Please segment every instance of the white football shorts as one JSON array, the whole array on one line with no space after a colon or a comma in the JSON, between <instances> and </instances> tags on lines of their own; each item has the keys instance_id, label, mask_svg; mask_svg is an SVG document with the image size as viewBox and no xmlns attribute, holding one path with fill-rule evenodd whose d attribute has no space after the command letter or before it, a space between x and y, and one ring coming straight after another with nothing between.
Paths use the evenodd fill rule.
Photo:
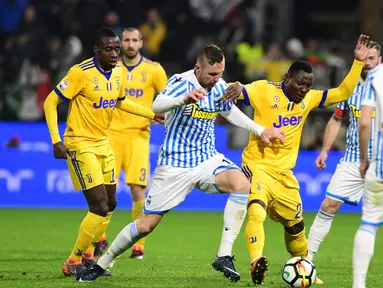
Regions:
<instances>
[{"instance_id":1,"label":"white football shorts","mask_svg":"<svg viewBox=\"0 0 383 288\"><path fill-rule=\"evenodd\" d=\"M164 165L160 165L155 169L152 183L147 196L144 207L144 212L148 214L162 214L167 212L178 205L183 202L187 195L195 188L208 193L222 193L215 184L215 175L223 171L230 169L240 169L238 166L228 159L222 154L218 154L206 161L195 167L189 168L183 168Z\"/></svg>"},{"instance_id":2,"label":"white football shorts","mask_svg":"<svg viewBox=\"0 0 383 288\"><path fill-rule=\"evenodd\" d=\"M348 162L342 162L337 165L336 170L331 179L326 191L326 197L348 204L352 205L357 206L363 194L364 190L364 179L361 177L359 167L360 169L360 163Z\"/></svg>"}]
</instances>

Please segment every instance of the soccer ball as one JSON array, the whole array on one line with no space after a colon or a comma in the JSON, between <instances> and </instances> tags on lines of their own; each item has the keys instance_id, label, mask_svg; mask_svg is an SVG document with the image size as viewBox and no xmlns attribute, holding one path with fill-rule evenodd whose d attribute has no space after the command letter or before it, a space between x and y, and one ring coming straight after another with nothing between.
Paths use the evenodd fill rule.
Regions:
<instances>
[{"instance_id":1,"label":"soccer ball","mask_svg":"<svg viewBox=\"0 0 383 288\"><path fill-rule=\"evenodd\" d=\"M283 280L287 283L289 287L310 287L314 282L316 278L316 269L313 263L309 260L305 258L301 257L294 257L286 262L282 272L282 276Z\"/></svg>"}]
</instances>

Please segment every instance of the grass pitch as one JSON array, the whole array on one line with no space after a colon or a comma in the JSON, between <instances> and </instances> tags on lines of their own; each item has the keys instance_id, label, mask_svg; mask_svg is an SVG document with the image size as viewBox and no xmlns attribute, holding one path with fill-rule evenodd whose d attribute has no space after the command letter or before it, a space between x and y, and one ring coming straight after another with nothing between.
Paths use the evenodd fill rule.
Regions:
<instances>
[{"instance_id":1,"label":"grass pitch","mask_svg":"<svg viewBox=\"0 0 383 288\"><path fill-rule=\"evenodd\" d=\"M73 278L62 276L61 267L70 252L76 238L78 227L86 212L81 210L60 210L0 209L1 229L0 256L0 287L123 287L253 287L250 277L247 251L245 245L243 228L234 248L236 269L241 273L241 280L236 283L229 282L222 274L212 270L211 263L218 249L222 226L222 212L187 212L175 211L168 214L153 234L148 237L144 260L133 260L128 258L130 251L126 252L117 262L112 270L113 276L109 278L102 277L93 283L76 283ZM322 245L315 262L319 277L325 281L325 287L337 288L352 287L352 251L353 239L360 220L360 214L338 214L335 219L329 235ZM265 223L266 233L266 242L265 253L269 261L269 271L265 281L265 287L286 287L280 275L283 264L290 257L285 250L282 226L269 220ZM383 248L381 231L376 238L375 254L370 267L367 287L383 287ZM117 234L131 219L130 211L117 210L108 229L108 237L111 242ZM305 213L306 233L316 215Z\"/></svg>"}]
</instances>

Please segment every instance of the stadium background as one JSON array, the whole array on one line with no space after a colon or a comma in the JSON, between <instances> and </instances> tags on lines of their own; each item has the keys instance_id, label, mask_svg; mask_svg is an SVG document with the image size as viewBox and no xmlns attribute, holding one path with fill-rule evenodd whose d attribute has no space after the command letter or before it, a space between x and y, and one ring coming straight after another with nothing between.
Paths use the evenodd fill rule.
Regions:
<instances>
[{"instance_id":1,"label":"stadium background","mask_svg":"<svg viewBox=\"0 0 383 288\"><path fill-rule=\"evenodd\" d=\"M382 42L383 36L376 30L382 22L379 16L383 8L383 1L346 1L264 0L245 1L237 0L164 0L160 1L104 0L50 0L2 0L0 4L0 64L0 207L85 208L86 203L80 192L73 192L65 162L54 159L48 131L44 122L43 101L54 86L72 65L92 55L93 36L98 27L109 26L119 33L123 27L136 26L146 31L142 54L161 63L169 75L193 67L197 50L206 42L210 41L219 45L225 50L227 66L224 78L228 81L237 80L248 82L264 78L274 81L280 81L293 59L305 59L313 65L315 72L315 88L319 89L338 86L350 66L357 37L361 32L370 34L372 39ZM320 172L315 169L314 161L321 145L326 123L332 113L332 108L313 112L304 127L300 156L295 171L299 181L305 210L314 212L318 209L331 175L343 153L346 124L344 125L330 155L327 169ZM248 132L228 125L223 119L217 119L217 148L235 162L240 165L241 149L247 144ZM194 191L179 209L196 210L222 210L227 196L213 196ZM155 167L156 153L163 139L163 127L154 125L151 140L151 169ZM128 188L120 184L118 195L120 208L130 208L131 203ZM60 119L64 124L67 107L63 104L59 106ZM359 211L359 208L346 206L342 211ZM243 107L249 116L253 112Z\"/></svg>"}]
</instances>

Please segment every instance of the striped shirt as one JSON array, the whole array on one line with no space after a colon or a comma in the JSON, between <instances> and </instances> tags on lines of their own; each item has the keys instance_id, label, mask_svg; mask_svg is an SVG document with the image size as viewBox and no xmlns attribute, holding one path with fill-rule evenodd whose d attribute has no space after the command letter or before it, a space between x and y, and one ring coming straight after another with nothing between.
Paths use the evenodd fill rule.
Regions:
<instances>
[{"instance_id":1,"label":"striped shirt","mask_svg":"<svg viewBox=\"0 0 383 288\"><path fill-rule=\"evenodd\" d=\"M346 144L345 153L344 157L339 162L353 162L360 163L361 159L358 136L358 128L359 120L361 112L362 98L362 93L364 85L364 82L361 78L359 82L355 88L353 93L350 98L346 101L338 103L337 108L343 111L348 111L349 117L349 126L347 130L346 139ZM372 156L372 137L369 142L369 146L368 150L369 160ZM375 125L375 121L371 120L372 130L373 131Z\"/></svg>"},{"instance_id":2,"label":"striped shirt","mask_svg":"<svg viewBox=\"0 0 383 288\"><path fill-rule=\"evenodd\" d=\"M233 103L232 101L223 101L221 98L225 90L228 86L226 82L221 78L212 89L207 90L208 94L205 98L197 103L189 104L181 106L165 114L165 139L163 144L160 149L158 163L160 165L167 165L176 167L189 168L196 166L216 155L219 154L215 147L215 141L214 124L216 116L222 112L231 110ZM170 78L164 90L161 94L170 97L183 97L192 91L201 88L193 69L181 74L176 74Z\"/></svg>"},{"instance_id":3,"label":"striped shirt","mask_svg":"<svg viewBox=\"0 0 383 288\"><path fill-rule=\"evenodd\" d=\"M375 127L371 127L371 130L374 136L373 147L373 153L371 161L376 162L375 169L375 176L379 178L383 179L383 83L382 85L383 77L383 68L382 63L369 72L367 78L364 90L363 91L363 96L362 105L370 106L375 107L376 119L376 123Z\"/></svg>"}]
</instances>

